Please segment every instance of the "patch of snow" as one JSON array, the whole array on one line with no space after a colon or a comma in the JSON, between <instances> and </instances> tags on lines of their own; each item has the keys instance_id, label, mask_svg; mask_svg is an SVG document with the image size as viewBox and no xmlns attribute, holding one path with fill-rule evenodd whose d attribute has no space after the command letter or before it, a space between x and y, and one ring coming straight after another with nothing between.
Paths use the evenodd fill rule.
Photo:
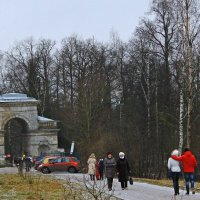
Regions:
<instances>
[{"instance_id":1,"label":"patch of snow","mask_svg":"<svg viewBox=\"0 0 200 200\"><path fill-rule=\"evenodd\" d=\"M53 122L54 120L40 116L38 116L38 121L43 122Z\"/></svg>"},{"instance_id":2,"label":"patch of snow","mask_svg":"<svg viewBox=\"0 0 200 200\"><path fill-rule=\"evenodd\" d=\"M0 102L34 102L38 101L36 99L31 97L27 97L27 95L26 94L16 93L5 93L7 94L0 95Z\"/></svg>"}]
</instances>

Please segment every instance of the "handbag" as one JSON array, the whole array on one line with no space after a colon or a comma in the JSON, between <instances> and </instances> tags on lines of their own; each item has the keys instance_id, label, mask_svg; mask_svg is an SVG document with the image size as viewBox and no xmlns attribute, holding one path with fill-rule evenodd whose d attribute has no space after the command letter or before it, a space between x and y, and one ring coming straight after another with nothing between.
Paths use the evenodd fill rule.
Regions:
<instances>
[{"instance_id":1,"label":"handbag","mask_svg":"<svg viewBox=\"0 0 200 200\"><path fill-rule=\"evenodd\" d=\"M129 180L130 185L133 185L133 179L130 175Z\"/></svg>"}]
</instances>

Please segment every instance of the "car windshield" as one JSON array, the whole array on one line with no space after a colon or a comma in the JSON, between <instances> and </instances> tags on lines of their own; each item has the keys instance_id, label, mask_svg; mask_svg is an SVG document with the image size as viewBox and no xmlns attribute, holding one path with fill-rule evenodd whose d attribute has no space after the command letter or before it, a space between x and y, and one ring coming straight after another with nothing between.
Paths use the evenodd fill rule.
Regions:
<instances>
[{"instance_id":1,"label":"car windshield","mask_svg":"<svg viewBox=\"0 0 200 200\"><path fill-rule=\"evenodd\" d=\"M62 160L62 158L55 158L51 160L51 162L58 163L60 163Z\"/></svg>"},{"instance_id":2,"label":"car windshield","mask_svg":"<svg viewBox=\"0 0 200 200\"><path fill-rule=\"evenodd\" d=\"M43 163L46 164L51 162L49 161L55 159L55 157L54 157L50 158L44 158Z\"/></svg>"}]
</instances>

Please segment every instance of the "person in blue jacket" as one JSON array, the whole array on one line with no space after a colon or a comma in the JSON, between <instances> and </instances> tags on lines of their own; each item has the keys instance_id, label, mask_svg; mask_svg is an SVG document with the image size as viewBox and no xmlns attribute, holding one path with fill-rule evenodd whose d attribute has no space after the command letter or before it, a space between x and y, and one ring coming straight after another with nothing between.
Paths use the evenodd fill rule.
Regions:
<instances>
[{"instance_id":1,"label":"person in blue jacket","mask_svg":"<svg viewBox=\"0 0 200 200\"><path fill-rule=\"evenodd\" d=\"M103 177L104 171L104 159L100 158L102 159L99 159L99 170L100 176L100 180L103 180L105 178Z\"/></svg>"}]
</instances>

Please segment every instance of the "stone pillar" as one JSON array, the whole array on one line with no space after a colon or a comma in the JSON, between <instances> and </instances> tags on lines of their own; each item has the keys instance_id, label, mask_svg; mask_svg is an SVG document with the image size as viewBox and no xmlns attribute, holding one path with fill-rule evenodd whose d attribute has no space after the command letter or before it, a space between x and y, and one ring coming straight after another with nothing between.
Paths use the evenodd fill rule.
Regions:
<instances>
[{"instance_id":1,"label":"stone pillar","mask_svg":"<svg viewBox=\"0 0 200 200\"><path fill-rule=\"evenodd\" d=\"M48 148L48 153L56 152L56 151L58 147L58 142L57 135L58 129L45 129L41 130L38 130L34 132L30 132L26 135L25 140L28 147L27 151L33 156L36 156L40 154L39 149L42 146L44 146Z\"/></svg>"},{"instance_id":2,"label":"stone pillar","mask_svg":"<svg viewBox=\"0 0 200 200\"><path fill-rule=\"evenodd\" d=\"M4 132L6 132L1 130L0 133L0 154L5 154L5 150L4 141Z\"/></svg>"}]
</instances>

